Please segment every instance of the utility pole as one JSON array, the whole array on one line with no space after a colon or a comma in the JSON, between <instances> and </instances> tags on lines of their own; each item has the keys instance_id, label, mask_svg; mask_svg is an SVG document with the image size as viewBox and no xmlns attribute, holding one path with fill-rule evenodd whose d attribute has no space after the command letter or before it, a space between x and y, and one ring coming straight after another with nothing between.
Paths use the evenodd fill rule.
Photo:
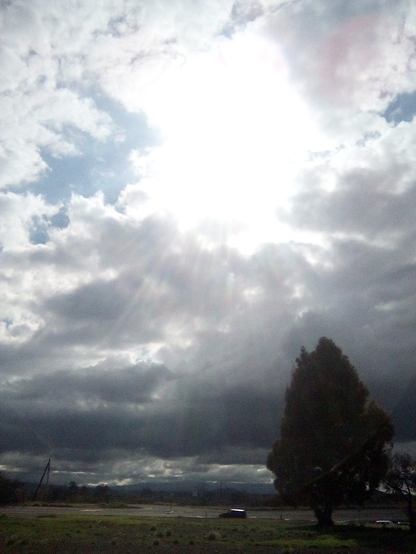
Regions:
<instances>
[{"instance_id":1,"label":"utility pole","mask_svg":"<svg viewBox=\"0 0 416 554\"><path fill-rule=\"evenodd\" d=\"M50 468L50 459L49 457L48 461L37 488L35 492L33 497L33 501L35 501L37 496L37 494L42 484L42 483L46 473L47 477L46 484L46 489L48 493L49 480Z\"/></svg>"}]
</instances>

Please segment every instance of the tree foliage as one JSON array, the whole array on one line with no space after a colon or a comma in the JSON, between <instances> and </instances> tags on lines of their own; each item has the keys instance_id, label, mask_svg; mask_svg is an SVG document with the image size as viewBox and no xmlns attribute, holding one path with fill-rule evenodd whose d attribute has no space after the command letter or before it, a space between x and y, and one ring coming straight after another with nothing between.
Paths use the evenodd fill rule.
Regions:
<instances>
[{"instance_id":1,"label":"tree foliage","mask_svg":"<svg viewBox=\"0 0 416 554\"><path fill-rule=\"evenodd\" d=\"M5 474L0 473L0 505L11 504L17 503L19 500L19 491L22 486L21 482L15 479L9 479Z\"/></svg>"},{"instance_id":2,"label":"tree foliage","mask_svg":"<svg viewBox=\"0 0 416 554\"><path fill-rule=\"evenodd\" d=\"M359 378L356 370L338 346L330 339L322 336L315 350L309 353L303 346L292 375L291 383L286 392L286 404L281 426L280 439L275 442L267 460L267 466L275 475L275 486L283 500L293 505L302 504L311 506L320 525L332 525L332 509L343 502L363 503L378 486L388 467L389 447L394 431L389 414L374 401L369 399L369 391Z\"/></svg>"},{"instance_id":3,"label":"tree foliage","mask_svg":"<svg viewBox=\"0 0 416 554\"><path fill-rule=\"evenodd\" d=\"M397 493L405 501L407 514L409 519L410 532L416 533L416 507L414 495L416 495L416 461L409 454L397 452L391 459L390 467L384 480L383 480L389 492Z\"/></svg>"}]
</instances>

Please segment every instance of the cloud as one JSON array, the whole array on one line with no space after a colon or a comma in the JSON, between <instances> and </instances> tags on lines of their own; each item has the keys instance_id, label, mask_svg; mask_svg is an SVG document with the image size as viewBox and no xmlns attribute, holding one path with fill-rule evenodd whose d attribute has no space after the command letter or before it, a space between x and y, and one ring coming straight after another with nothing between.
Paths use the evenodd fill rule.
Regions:
<instances>
[{"instance_id":1,"label":"cloud","mask_svg":"<svg viewBox=\"0 0 416 554\"><path fill-rule=\"evenodd\" d=\"M153 393L161 381L169 379L170 372L163 366L142 363L119 371L101 370L97 368L87 368L73 374L63 371L49 375L38 375L31 380L25 379L17 383L12 383L4 388L4 394L11 402L26 401L63 408L66 403L67 408L76 405L87 405L90 399L92 406L96 403L142 403L151 402Z\"/></svg>"},{"instance_id":2,"label":"cloud","mask_svg":"<svg viewBox=\"0 0 416 554\"><path fill-rule=\"evenodd\" d=\"M273 435L278 408L277 397L265 390L254 393L252 388L236 385L224 389L219 383L212 383L202 391L191 375L175 376L163 366L142 363L135 366L110 370L95 368L87 368L71 374L65 371L4 384L1 396L3 412L1 431L2 458L7 458L9 452L18 451L23 455L37 456L45 450L57 460L65 460L80 467L105 460L116 464L121 455L130 458L133 454L143 458L169 460L179 459L178 466L195 457L194 471L209 471L207 464L260 464ZM166 387L170 390L170 395L162 394ZM258 450L258 454L253 456L253 448Z\"/></svg>"},{"instance_id":3,"label":"cloud","mask_svg":"<svg viewBox=\"0 0 416 554\"><path fill-rule=\"evenodd\" d=\"M0 335L2 468L33 477L52 455L60 482L123 482L152 479L184 479L272 481L264 465L268 450L277 436L290 372L302 345L312 350L320 336L329 336L343 348L376 398L394 413L398 440L411 446L415 438L409 417L412 400L408 387L414 369L415 283L415 126L411 103L415 92L415 9L403 1L340 2L268 1L121 3L107 0L99 5L35 1L30 3L10 2L0 8L2 35L0 102L1 213L0 232L1 282Z\"/></svg>"},{"instance_id":4,"label":"cloud","mask_svg":"<svg viewBox=\"0 0 416 554\"><path fill-rule=\"evenodd\" d=\"M25 260L45 276L39 286L43 301L35 305L30 298L21 297L21 304L41 325L15 347L12 330L18 323L11 319L5 330L9 337L2 354L4 371L13 379L3 390L1 402L5 409L3 432L4 455L17 449L35 456L46 451L81 468L107 457L129 456L138 449L142 455L162 459L195 458L201 462L241 464L240 449L245 449L245 460L255 465L277 435L284 394L292 365L302 343L312 349L320 335L329 334L354 358L364 379L391 410L395 407L405 382L399 383L394 395L387 376L399 359L404 380L411 369L413 348L412 265L399 265L405 254L361 241L333 240L330 249L308 245L267 245L250 257L223 246L206 249L193 234L180 233L168 219L151 217L139 219L121 213L98 197L86 199L74 197L68 210L70 225L53 230L48 244L31 245L28 236L19 262ZM167 365L122 366L124 357L154 357ZM393 291L402 311L388 304L393 298ZM399 433L404 433L404 420L399 418ZM33 374L33 364L44 369ZM84 365L90 358L96 367ZM10 295L16 283L9 282ZM399 317L401 327L391 321ZM19 372L23 379L14 380Z\"/></svg>"}]
</instances>

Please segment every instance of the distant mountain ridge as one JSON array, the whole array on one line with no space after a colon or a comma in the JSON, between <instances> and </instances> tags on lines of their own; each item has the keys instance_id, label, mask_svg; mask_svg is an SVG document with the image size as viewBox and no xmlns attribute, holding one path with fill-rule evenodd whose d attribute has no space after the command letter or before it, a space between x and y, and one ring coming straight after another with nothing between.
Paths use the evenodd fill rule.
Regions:
<instances>
[{"instance_id":1,"label":"distant mountain ridge","mask_svg":"<svg viewBox=\"0 0 416 554\"><path fill-rule=\"evenodd\" d=\"M205 492L222 491L224 492L233 490L247 493L248 494L254 494L275 495L276 491L272 483L230 482L223 483L215 482L187 481L146 481L144 482L127 485L114 486L110 485L110 489L126 493L139 492L146 489L155 492L184 492L201 494Z\"/></svg>"}]
</instances>

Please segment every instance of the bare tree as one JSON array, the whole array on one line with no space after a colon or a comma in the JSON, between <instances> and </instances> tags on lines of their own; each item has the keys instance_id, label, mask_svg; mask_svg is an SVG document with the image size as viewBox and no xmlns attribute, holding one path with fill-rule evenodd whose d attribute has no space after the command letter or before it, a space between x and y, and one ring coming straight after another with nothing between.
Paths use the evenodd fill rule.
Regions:
<instances>
[{"instance_id":1,"label":"bare tree","mask_svg":"<svg viewBox=\"0 0 416 554\"><path fill-rule=\"evenodd\" d=\"M416 507L415 503L416 499L414 495L416 494L416 461L409 454L397 452L391 459L391 464L386 476L383 480L386 486L388 491L397 493L406 503L406 509L409 520L410 533L416 533L416 515L415 511Z\"/></svg>"}]
</instances>

